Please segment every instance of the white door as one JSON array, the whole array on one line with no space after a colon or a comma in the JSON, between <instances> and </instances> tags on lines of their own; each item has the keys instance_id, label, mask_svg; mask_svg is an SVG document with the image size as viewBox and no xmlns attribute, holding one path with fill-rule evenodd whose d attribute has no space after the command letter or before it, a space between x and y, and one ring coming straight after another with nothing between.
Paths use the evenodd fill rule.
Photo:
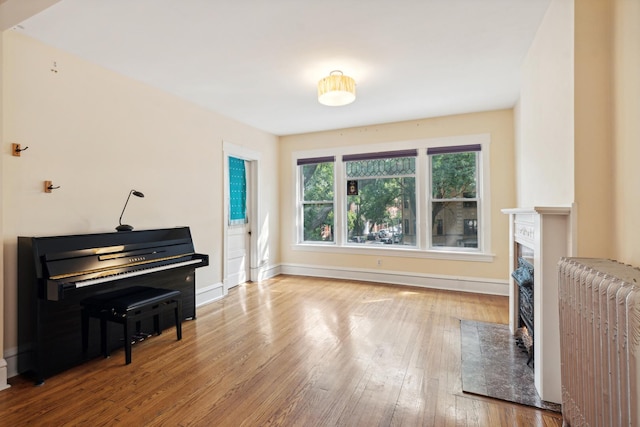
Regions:
<instances>
[{"instance_id":1,"label":"white door","mask_svg":"<svg viewBox=\"0 0 640 427\"><path fill-rule=\"evenodd\" d=\"M245 218L241 220L237 218L228 220L226 233L227 247L225 283L228 289L246 282L250 280L250 238L251 234L250 223L248 216L251 211L250 200L251 202L251 162L244 160L245 183ZM241 159L234 159L237 161Z\"/></svg>"},{"instance_id":2,"label":"white door","mask_svg":"<svg viewBox=\"0 0 640 427\"><path fill-rule=\"evenodd\" d=\"M248 252L250 232L248 224L230 225L227 235L228 237L228 251L227 266L228 270L227 281L227 287L230 288L246 282L250 280L250 252Z\"/></svg>"}]
</instances>

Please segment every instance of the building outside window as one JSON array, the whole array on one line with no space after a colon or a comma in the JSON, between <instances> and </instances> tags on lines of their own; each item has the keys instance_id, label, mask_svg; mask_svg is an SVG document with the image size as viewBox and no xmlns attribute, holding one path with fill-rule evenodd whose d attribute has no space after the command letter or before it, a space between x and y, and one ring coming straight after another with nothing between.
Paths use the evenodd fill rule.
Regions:
<instances>
[{"instance_id":1,"label":"building outside window","mask_svg":"<svg viewBox=\"0 0 640 427\"><path fill-rule=\"evenodd\" d=\"M478 213L479 191L478 162L481 145L469 145L452 147L430 148L427 151L430 163L430 176L431 186L430 199L431 221L431 247L451 247L478 248Z\"/></svg>"}]
</instances>

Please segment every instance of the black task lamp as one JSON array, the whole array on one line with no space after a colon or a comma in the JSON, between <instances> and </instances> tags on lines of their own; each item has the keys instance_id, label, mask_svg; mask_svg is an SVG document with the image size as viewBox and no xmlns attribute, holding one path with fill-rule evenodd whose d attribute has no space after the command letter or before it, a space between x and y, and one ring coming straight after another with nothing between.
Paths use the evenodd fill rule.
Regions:
<instances>
[{"instance_id":1,"label":"black task lamp","mask_svg":"<svg viewBox=\"0 0 640 427\"><path fill-rule=\"evenodd\" d=\"M128 196L126 201L119 219L119 224L116 228L117 231L132 231L133 229L132 225L122 224L122 217L124 213L130 197L132 194L138 197L143 198L144 198L144 194L140 192L135 190L131 190Z\"/></svg>"}]
</instances>

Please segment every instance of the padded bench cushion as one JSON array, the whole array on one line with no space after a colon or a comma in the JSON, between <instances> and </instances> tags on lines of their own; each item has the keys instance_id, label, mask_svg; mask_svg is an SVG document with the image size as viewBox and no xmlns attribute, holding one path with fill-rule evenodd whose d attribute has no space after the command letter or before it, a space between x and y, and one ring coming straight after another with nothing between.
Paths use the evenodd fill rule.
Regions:
<instances>
[{"instance_id":1,"label":"padded bench cushion","mask_svg":"<svg viewBox=\"0 0 640 427\"><path fill-rule=\"evenodd\" d=\"M142 286L136 286L128 288L92 296L82 301L83 306L84 305L102 309L114 309L121 312L128 312L136 309L176 298L180 296L181 292L177 290L154 288Z\"/></svg>"}]
</instances>

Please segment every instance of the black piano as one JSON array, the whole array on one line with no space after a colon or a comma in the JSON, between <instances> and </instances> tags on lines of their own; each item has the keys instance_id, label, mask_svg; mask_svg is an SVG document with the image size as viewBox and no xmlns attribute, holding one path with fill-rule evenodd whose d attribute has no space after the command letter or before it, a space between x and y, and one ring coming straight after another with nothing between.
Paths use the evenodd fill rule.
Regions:
<instances>
[{"instance_id":1,"label":"black piano","mask_svg":"<svg viewBox=\"0 0 640 427\"><path fill-rule=\"evenodd\" d=\"M20 373L32 375L37 382L99 355L99 322L90 322L88 353L82 353L80 300L94 295L138 285L180 290L182 294L184 319L195 319L195 269L208 265L208 255L195 253L189 227L53 237L18 237L18 369ZM161 319L161 329L175 325L173 316L169 313ZM122 337L113 332L111 346L117 346Z\"/></svg>"}]
</instances>

